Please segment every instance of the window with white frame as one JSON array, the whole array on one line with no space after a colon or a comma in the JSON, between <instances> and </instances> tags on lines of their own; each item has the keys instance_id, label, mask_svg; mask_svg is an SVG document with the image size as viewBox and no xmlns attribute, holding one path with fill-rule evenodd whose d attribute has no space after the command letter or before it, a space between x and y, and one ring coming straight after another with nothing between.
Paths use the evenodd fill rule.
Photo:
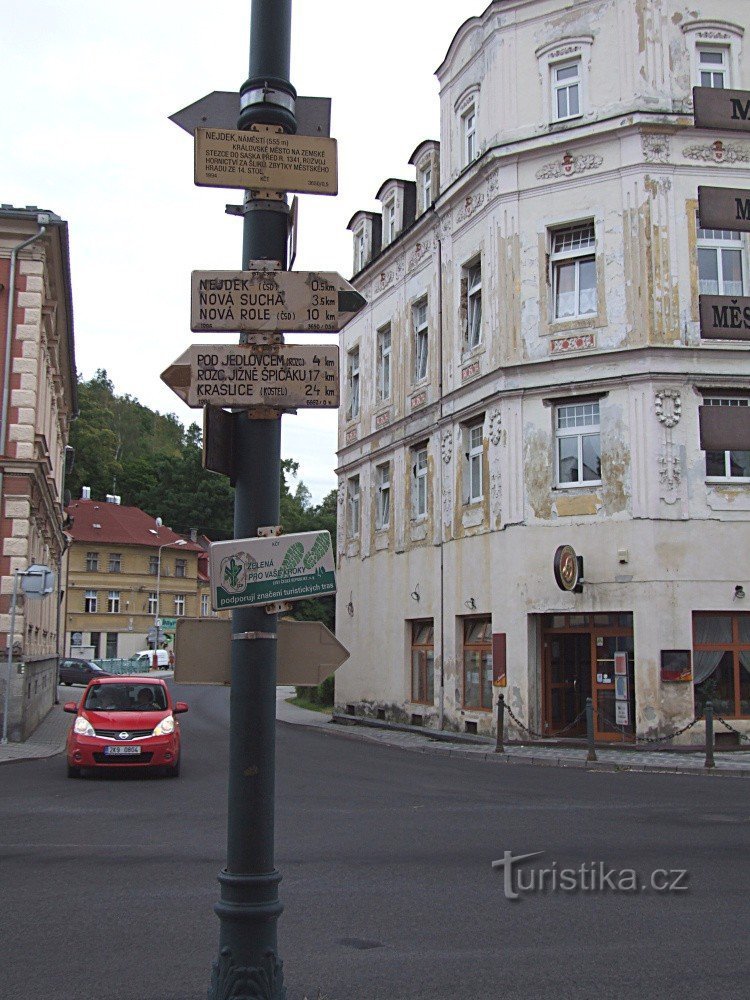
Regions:
<instances>
[{"instance_id":1,"label":"window with white frame","mask_svg":"<svg viewBox=\"0 0 750 1000\"><path fill-rule=\"evenodd\" d=\"M701 87L724 89L729 86L729 49L725 47L709 47L699 46L697 51L699 80Z\"/></svg>"},{"instance_id":2,"label":"window with white frame","mask_svg":"<svg viewBox=\"0 0 750 1000\"><path fill-rule=\"evenodd\" d=\"M97 592L92 590L85 591L84 608L84 612L93 614L97 612L97 606L98 602L97 597Z\"/></svg>"},{"instance_id":3,"label":"window with white frame","mask_svg":"<svg viewBox=\"0 0 750 1000\"><path fill-rule=\"evenodd\" d=\"M206 617L210 616L209 599L209 594L201 594L201 617Z\"/></svg>"},{"instance_id":4,"label":"window with white frame","mask_svg":"<svg viewBox=\"0 0 750 1000\"><path fill-rule=\"evenodd\" d=\"M427 211L430 207L432 203L432 170L429 164L420 171L420 184L422 203L422 212Z\"/></svg>"},{"instance_id":5,"label":"window with white frame","mask_svg":"<svg viewBox=\"0 0 750 1000\"><path fill-rule=\"evenodd\" d=\"M109 553L109 573L121 573L121 553Z\"/></svg>"},{"instance_id":6,"label":"window with white frame","mask_svg":"<svg viewBox=\"0 0 750 1000\"><path fill-rule=\"evenodd\" d=\"M427 300L425 299L413 305L412 315L414 338L414 376L413 381L417 382L427 377L428 363L428 333Z\"/></svg>"},{"instance_id":7,"label":"window with white frame","mask_svg":"<svg viewBox=\"0 0 750 1000\"><path fill-rule=\"evenodd\" d=\"M553 296L553 316L555 320L578 318L596 314L597 306L596 244L594 222L589 221L552 232L551 257Z\"/></svg>"},{"instance_id":8,"label":"window with white frame","mask_svg":"<svg viewBox=\"0 0 750 1000\"><path fill-rule=\"evenodd\" d=\"M364 228L360 228L355 234L354 240L355 244L355 272L360 271L365 265L365 233Z\"/></svg>"},{"instance_id":9,"label":"window with white frame","mask_svg":"<svg viewBox=\"0 0 750 1000\"><path fill-rule=\"evenodd\" d=\"M108 613L120 613L120 591L110 591L108 594L108 608L107 606Z\"/></svg>"},{"instance_id":10,"label":"window with white frame","mask_svg":"<svg viewBox=\"0 0 750 1000\"><path fill-rule=\"evenodd\" d=\"M358 417L360 412L360 379L359 346L349 351L347 355L347 374L348 396L347 419L354 419Z\"/></svg>"},{"instance_id":11,"label":"window with white frame","mask_svg":"<svg viewBox=\"0 0 750 1000\"><path fill-rule=\"evenodd\" d=\"M98 572L99 558L99 552L89 551L86 556L86 572Z\"/></svg>"},{"instance_id":12,"label":"window with white frame","mask_svg":"<svg viewBox=\"0 0 750 1000\"><path fill-rule=\"evenodd\" d=\"M390 523L390 508L391 490L390 463L384 463L376 467L376 529L381 530L387 528Z\"/></svg>"},{"instance_id":13,"label":"window with white frame","mask_svg":"<svg viewBox=\"0 0 750 1000\"><path fill-rule=\"evenodd\" d=\"M427 516L428 506L428 472L427 445L424 444L412 449L412 519L420 519Z\"/></svg>"},{"instance_id":14,"label":"window with white frame","mask_svg":"<svg viewBox=\"0 0 750 1000\"><path fill-rule=\"evenodd\" d=\"M384 240L385 244L389 244L395 239L396 233L396 211L395 198L388 201L384 206Z\"/></svg>"},{"instance_id":15,"label":"window with white frame","mask_svg":"<svg viewBox=\"0 0 750 1000\"><path fill-rule=\"evenodd\" d=\"M470 424L464 428L466 471L465 498L467 503L474 503L483 500L483 456L484 452L483 433L483 420Z\"/></svg>"},{"instance_id":16,"label":"window with white frame","mask_svg":"<svg viewBox=\"0 0 750 1000\"><path fill-rule=\"evenodd\" d=\"M185 595L181 594L176 594L174 598L175 616L185 616Z\"/></svg>"},{"instance_id":17,"label":"window with white frame","mask_svg":"<svg viewBox=\"0 0 750 1000\"><path fill-rule=\"evenodd\" d=\"M561 486L597 483L601 481L601 449L599 401L588 401L560 405L556 406L556 450L557 484Z\"/></svg>"},{"instance_id":18,"label":"window with white frame","mask_svg":"<svg viewBox=\"0 0 750 1000\"><path fill-rule=\"evenodd\" d=\"M378 400L383 401L390 399L391 393L391 366L392 346L391 327L389 323L377 330L377 384Z\"/></svg>"},{"instance_id":19,"label":"window with white frame","mask_svg":"<svg viewBox=\"0 0 750 1000\"><path fill-rule=\"evenodd\" d=\"M154 616L158 614L158 596L156 592L149 592L148 597L148 614Z\"/></svg>"},{"instance_id":20,"label":"window with white frame","mask_svg":"<svg viewBox=\"0 0 750 1000\"><path fill-rule=\"evenodd\" d=\"M360 480L358 475L350 477L347 481L347 533L349 538L354 538L359 535L360 521Z\"/></svg>"},{"instance_id":21,"label":"window with white frame","mask_svg":"<svg viewBox=\"0 0 750 1000\"><path fill-rule=\"evenodd\" d=\"M728 479L746 481L750 481L750 451L706 451L706 477L713 479ZM718 396L714 397L704 397L703 406L733 406L750 407L750 398L742 397Z\"/></svg>"},{"instance_id":22,"label":"window with white frame","mask_svg":"<svg viewBox=\"0 0 750 1000\"><path fill-rule=\"evenodd\" d=\"M477 124L476 103L472 102L463 112L461 116L462 149L463 153L463 166L469 165L477 156Z\"/></svg>"},{"instance_id":23,"label":"window with white frame","mask_svg":"<svg viewBox=\"0 0 750 1000\"><path fill-rule=\"evenodd\" d=\"M743 275L743 251L741 234L737 232L697 228L697 250L700 294L740 296L744 294L745 281Z\"/></svg>"},{"instance_id":24,"label":"window with white frame","mask_svg":"<svg viewBox=\"0 0 750 1000\"><path fill-rule=\"evenodd\" d=\"M580 116L581 112L581 59L576 59L567 62L552 64L550 68L552 80L552 100L553 116L556 121L561 121Z\"/></svg>"},{"instance_id":25,"label":"window with white frame","mask_svg":"<svg viewBox=\"0 0 750 1000\"><path fill-rule=\"evenodd\" d=\"M464 268L463 280L466 293L466 311L465 346L468 351L477 347L481 341L482 296L481 287L481 263L478 261Z\"/></svg>"}]
</instances>

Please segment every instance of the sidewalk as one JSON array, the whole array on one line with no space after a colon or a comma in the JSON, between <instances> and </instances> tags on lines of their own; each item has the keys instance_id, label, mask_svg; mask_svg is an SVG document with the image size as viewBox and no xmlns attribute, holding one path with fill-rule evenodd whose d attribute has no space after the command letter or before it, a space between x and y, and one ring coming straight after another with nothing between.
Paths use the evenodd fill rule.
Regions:
<instances>
[{"instance_id":1,"label":"sidewalk","mask_svg":"<svg viewBox=\"0 0 750 1000\"><path fill-rule=\"evenodd\" d=\"M750 752L714 752L715 768L705 769L705 752L635 751L596 747L597 761L587 761L587 747L505 745L503 753L494 753L494 741L477 738L469 746L462 737L460 742L453 742L444 734L438 739L434 733L404 726L397 730L375 726L335 722L331 715L304 710L288 703L285 699L294 695L294 689L278 688L277 693L277 720L292 724L324 729L328 732L362 740L445 757L459 757L501 764L519 763L545 766L607 771L626 771L691 774L695 775L750 776Z\"/></svg>"}]
</instances>

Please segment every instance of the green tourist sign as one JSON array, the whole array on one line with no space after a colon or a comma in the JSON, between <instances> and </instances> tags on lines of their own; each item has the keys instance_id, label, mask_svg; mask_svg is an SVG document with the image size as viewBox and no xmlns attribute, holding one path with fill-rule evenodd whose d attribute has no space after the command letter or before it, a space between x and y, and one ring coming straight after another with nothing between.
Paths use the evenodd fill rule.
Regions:
<instances>
[{"instance_id":1,"label":"green tourist sign","mask_svg":"<svg viewBox=\"0 0 750 1000\"><path fill-rule=\"evenodd\" d=\"M330 534L326 531L303 533L285 536L230 540L211 544L209 558L213 610L299 600L336 593L334 561Z\"/></svg>"}]
</instances>

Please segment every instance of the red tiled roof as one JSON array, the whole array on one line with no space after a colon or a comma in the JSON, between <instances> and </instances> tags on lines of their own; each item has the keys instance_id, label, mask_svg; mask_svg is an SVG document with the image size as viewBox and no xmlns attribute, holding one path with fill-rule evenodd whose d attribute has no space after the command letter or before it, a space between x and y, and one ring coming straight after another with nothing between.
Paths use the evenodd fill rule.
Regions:
<instances>
[{"instance_id":1,"label":"red tiled roof","mask_svg":"<svg viewBox=\"0 0 750 1000\"><path fill-rule=\"evenodd\" d=\"M186 542L180 549L202 553L201 546L187 540L166 526L157 527L154 518L138 508L91 500L75 500L66 509L73 521L68 531L74 542L98 542L110 544L124 544L146 546L157 548L165 543L173 543L182 540Z\"/></svg>"}]
</instances>

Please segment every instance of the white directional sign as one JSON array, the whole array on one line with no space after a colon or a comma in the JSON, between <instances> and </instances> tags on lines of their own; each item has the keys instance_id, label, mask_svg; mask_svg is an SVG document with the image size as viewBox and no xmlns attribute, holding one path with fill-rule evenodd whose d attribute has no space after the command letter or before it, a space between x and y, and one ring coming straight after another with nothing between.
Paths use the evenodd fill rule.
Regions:
<instances>
[{"instance_id":1,"label":"white directional sign","mask_svg":"<svg viewBox=\"0 0 750 1000\"><path fill-rule=\"evenodd\" d=\"M291 408L323 408L339 406L339 351L336 345L192 345L161 375L162 379L188 406L198 408L203 406L238 407L258 405Z\"/></svg>"},{"instance_id":2,"label":"white directional sign","mask_svg":"<svg viewBox=\"0 0 750 1000\"><path fill-rule=\"evenodd\" d=\"M277 636L277 685L315 686L333 674L349 657L349 651L323 623L310 621L297 621L283 618L278 621ZM231 680L232 621L216 618L194 619L179 618L175 638L175 683L230 685ZM237 638L236 642L254 641Z\"/></svg>"},{"instance_id":3,"label":"white directional sign","mask_svg":"<svg viewBox=\"0 0 750 1000\"><path fill-rule=\"evenodd\" d=\"M212 602L213 610L299 600L331 594L336 592L334 562L330 534L326 531L274 537L235 539L211 544L209 553Z\"/></svg>"},{"instance_id":4,"label":"white directional sign","mask_svg":"<svg viewBox=\"0 0 750 1000\"><path fill-rule=\"evenodd\" d=\"M337 145L335 139L319 136L289 135L264 126L255 126L243 131L212 128L195 128L195 185L204 186L337 195Z\"/></svg>"},{"instance_id":5,"label":"white directional sign","mask_svg":"<svg viewBox=\"0 0 750 1000\"><path fill-rule=\"evenodd\" d=\"M225 331L276 332L338 332L367 302L353 286L336 272L299 272L275 270L243 271L193 271L191 279L191 329L195 332Z\"/></svg>"}]
</instances>

